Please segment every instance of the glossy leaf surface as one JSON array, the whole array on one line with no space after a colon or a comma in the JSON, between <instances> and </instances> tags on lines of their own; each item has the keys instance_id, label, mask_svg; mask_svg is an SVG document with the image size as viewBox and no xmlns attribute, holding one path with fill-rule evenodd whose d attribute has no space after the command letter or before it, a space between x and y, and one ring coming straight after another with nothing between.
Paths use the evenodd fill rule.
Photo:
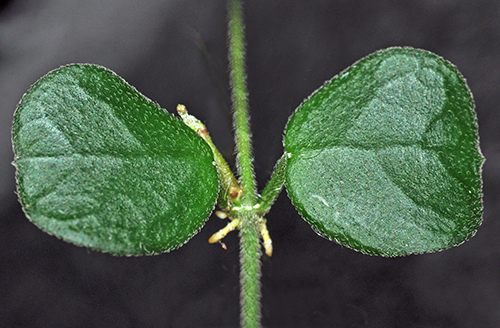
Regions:
<instances>
[{"instance_id":1,"label":"glossy leaf surface","mask_svg":"<svg viewBox=\"0 0 500 328\"><path fill-rule=\"evenodd\" d=\"M203 225L213 209L218 191L218 179L211 150L201 138L183 123L142 95L111 71L99 66L74 64L54 70L36 82L24 96L15 113L13 132L13 142L17 172L18 193L26 215L44 231L76 244L119 255L133 255L156 254L177 248L191 238Z\"/></svg>"},{"instance_id":2,"label":"glossy leaf surface","mask_svg":"<svg viewBox=\"0 0 500 328\"><path fill-rule=\"evenodd\" d=\"M285 132L284 143L289 157L286 175L286 185L290 198L299 212L321 235L364 253L386 256L396 256L442 250L463 243L475 233L482 220L481 168L483 161L478 144L477 124L472 96L462 76L452 64L429 52L408 48L390 48L375 53L361 60L328 82L300 105L290 119Z\"/></svg>"}]
</instances>

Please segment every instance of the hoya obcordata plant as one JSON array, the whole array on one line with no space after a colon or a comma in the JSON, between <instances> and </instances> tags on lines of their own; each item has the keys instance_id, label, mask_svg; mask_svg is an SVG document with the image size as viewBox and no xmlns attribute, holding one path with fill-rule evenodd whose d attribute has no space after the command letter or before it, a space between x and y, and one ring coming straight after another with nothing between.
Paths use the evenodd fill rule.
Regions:
<instances>
[{"instance_id":1,"label":"hoya obcordata plant","mask_svg":"<svg viewBox=\"0 0 500 328\"><path fill-rule=\"evenodd\" d=\"M482 219L481 169L483 158L479 150L477 125L472 96L463 77L451 63L432 53L411 48L390 48L376 52L362 59L326 83L301 104L289 120L284 133L284 152L262 194L257 194L253 170L245 84L242 11L239 1L229 0L229 45L238 164L237 180L211 140L207 128L180 104L177 109L180 119L161 108L108 69L91 64L72 64L53 70L36 82L23 97L14 115L13 141L19 198L27 217L41 229L69 242L116 255L147 255L164 253L180 247L199 231L217 204L217 216L230 219L228 225L210 238L210 242L218 242L231 230L239 230L241 242L241 326L255 327L260 325L260 274L261 240L268 256L272 255L272 244L264 217L284 185L294 206L318 234L355 250L371 255L394 256L440 251L462 243L474 235Z\"/></svg>"}]
</instances>

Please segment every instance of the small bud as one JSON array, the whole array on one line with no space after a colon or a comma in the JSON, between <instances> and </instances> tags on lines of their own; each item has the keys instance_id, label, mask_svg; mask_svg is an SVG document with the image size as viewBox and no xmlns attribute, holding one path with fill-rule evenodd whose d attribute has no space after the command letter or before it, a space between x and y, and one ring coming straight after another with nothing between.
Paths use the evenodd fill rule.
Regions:
<instances>
[{"instance_id":1,"label":"small bud","mask_svg":"<svg viewBox=\"0 0 500 328\"><path fill-rule=\"evenodd\" d=\"M229 191L229 195L232 199L236 199L240 194L241 193L241 189L239 188L234 187L230 187Z\"/></svg>"},{"instance_id":2,"label":"small bud","mask_svg":"<svg viewBox=\"0 0 500 328\"><path fill-rule=\"evenodd\" d=\"M181 104L178 104L177 107L177 113L178 111L179 115L183 115L187 113L187 110L185 106Z\"/></svg>"},{"instance_id":3,"label":"small bud","mask_svg":"<svg viewBox=\"0 0 500 328\"><path fill-rule=\"evenodd\" d=\"M203 126L201 127L197 130L197 132L204 140L208 135L208 131L206 127L207 126Z\"/></svg>"},{"instance_id":4,"label":"small bud","mask_svg":"<svg viewBox=\"0 0 500 328\"><path fill-rule=\"evenodd\" d=\"M220 219L224 219L228 217L227 214L227 212L223 211L215 211L216 216L220 218Z\"/></svg>"}]
</instances>

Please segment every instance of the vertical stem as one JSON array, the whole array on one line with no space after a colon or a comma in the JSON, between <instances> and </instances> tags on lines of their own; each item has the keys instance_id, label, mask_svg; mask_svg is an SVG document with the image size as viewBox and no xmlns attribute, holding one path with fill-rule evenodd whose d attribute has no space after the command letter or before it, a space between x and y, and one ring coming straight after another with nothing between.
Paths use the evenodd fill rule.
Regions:
<instances>
[{"instance_id":1,"label":"vertical stem","mask_svg":"<svg viewBox=\"0 0 500 328\"><path fill-rule=\"evenodd\" d=\"M256 196L255 183L252 161L252 156L248 109L246 81L245 66L245 53L244 30L242 7L240 0L228 0L229 22L228 26L229 42L229 53L230 77L232 88L232 96L234 111L234 122L236 130L236 140L238 169L244 194L242 201L244 205L254 205Z\"/></svg>"},{"instance_id":2,"label":"vertical stem","mask_svg":"<svg viewBox=\"0 0 500 328\"><path fill-rule=\"evenodd\" d=\"M243 206L234 217L240 220L240 280L241 296L240 300L241 310L241 325L245 328L260 328L260 287L261 265L260 259L261 255L259 223L261 219L254 208L256 204L256 186L252 162L251 137L250 133L245 70L245 49L242 5L240 0L228 0L229 21L228 25L230 77L232 89L232 98L234 110L234 118L238 168L242 190L241 201Z\"/></svg>"},{"instance_id":3,"label":"vertical stem","mask_svg":"<svg viewBox=\"0 0 500 328\"><path fill-rule=\"evenodd\" d=\"M259 217L251 212L241 214L240 241L240 289L240 303L241 309L240 318L241 326L245 328L256 328L260 327L260 289L261 263L260 259L261 255L260 237L258 223Z\"/></svg>"}]
</instances>

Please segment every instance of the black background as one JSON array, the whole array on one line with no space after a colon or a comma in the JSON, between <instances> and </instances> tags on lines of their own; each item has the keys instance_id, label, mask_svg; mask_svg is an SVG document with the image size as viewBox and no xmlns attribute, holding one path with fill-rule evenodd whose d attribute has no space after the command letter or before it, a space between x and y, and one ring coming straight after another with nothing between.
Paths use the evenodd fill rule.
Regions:
<instances>
[{"instance_id":1,"label":"black background","mask_svg":"<svg viewBox=\"0 0 500 328\"><path fill-rule=\"evenodd\" d=\"M484 221L476 236L462 246L438 253L389 259L363 255L317 236L299 216L283 192L268 217L268 224L275 248L272 258L263 257L262 291L263 325L267 327L447 327L500 328L500 226L499 222L500 148L498 143L500 114L497 107L500 102L500 2L463 0L375 1L330 0L250 1L245 4L248 59L248 83L257 178L261 189L282 151L282 132L288 117L300 102L323 83L357 60L378 49L399 44L431 50L453 62L467 79L476 101L482 150L487 160L484 166ZM209 236L227 223L213 216L199 234L178 250L155 257L118 258L65 243L40 231L26 219L16 199L10 135L12 116L17 103L29 86L49 70L71 62L89 62L103 65L115 71L144 94L172 112L178 103L184 103L191 112L206 123L217 145L232 163L233 146L227 82L225 1L204 0L164 1L113 0L99 1L52 0L48 1L12 1L0 11L0 321L0 327L237 327L239 322L238 245L236 232L225 238L227 249L206 243Z\"/></svg>"}]
</instances>

